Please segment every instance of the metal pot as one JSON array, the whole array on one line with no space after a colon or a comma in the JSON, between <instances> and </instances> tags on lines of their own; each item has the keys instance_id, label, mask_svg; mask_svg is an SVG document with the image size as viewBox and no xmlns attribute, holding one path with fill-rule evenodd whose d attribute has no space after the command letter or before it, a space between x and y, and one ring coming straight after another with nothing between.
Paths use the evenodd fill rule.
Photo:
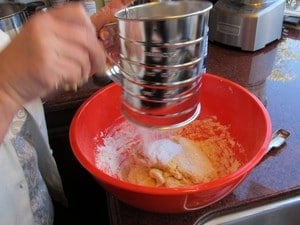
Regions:
<instances>
[{"instance_id":1,"label":"metal pot","mask_svg":"<svg viewBox=\"0 0 300 225\"><path fill-rule=\"evenodd\" d=\"M37 1L35 2L31 2L26 4L22 3L16 3L8 2L0 3L0 29L6 33L12 38L13 37L19 32L23 25L27 20L38 8L39 7L44 7L45 3L41 1Z\"/></svg>"}]
</instances>

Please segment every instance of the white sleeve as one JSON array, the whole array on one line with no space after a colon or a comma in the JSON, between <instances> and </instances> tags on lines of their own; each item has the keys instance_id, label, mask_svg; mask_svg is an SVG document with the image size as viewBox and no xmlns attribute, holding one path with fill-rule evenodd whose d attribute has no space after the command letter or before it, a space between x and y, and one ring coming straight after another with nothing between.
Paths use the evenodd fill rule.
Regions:
<instances>
[{"instance_id":1,"label":"white sleeve","mask_svg":"<svg viewBox=\"0 0 300 225\"><path fill-rule=\"evenodd\" d=\"M0 29L0 51L6 47L9 43L10 42L10 38L8 34L7 34L3 31Z\"/></svg>"}]
</instances>

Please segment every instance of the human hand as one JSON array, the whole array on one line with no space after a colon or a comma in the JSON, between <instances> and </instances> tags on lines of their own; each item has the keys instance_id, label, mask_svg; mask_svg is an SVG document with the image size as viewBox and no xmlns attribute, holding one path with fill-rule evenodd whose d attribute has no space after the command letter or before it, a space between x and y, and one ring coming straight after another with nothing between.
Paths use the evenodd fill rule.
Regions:
<instances>
[{"instance_id":1,"label":"human hand","mask_svg":"<svg viewBox=\"0 0 300 225\"><path fill-rule=\"evenodd\" d=\"M0 66L1 70L0 79L0 93L5 93L11 100L17 104L22 105L37 97L43 97L57 87L67 85L76 87L87 80L89 76L95 73L100 73L104 70L105 58L103 48L97 37L95 28L81 4L67 4L67 5L55 8L49 9L46 13L42 12L34 14L23 27L20 32L0 55Z\"/></svg>"},{"instance_id":2,"label":"human hand","mask_svg":"<svg viewBox=\"0 0 300 225\"><path fill-rule=\"evenodd\" d=\"M116 22L115 13L120 10L130 5L134 0L112 0L107 3L107 4L94 14L91 17L92 22L95 26L99 37L103 36L101 34L102 27L103 29L105 25Z\"/></svg>"},{"instance_id":3,"label":"human hand","mask_svg":"<svg viewBox=\"0 0 300 225\"><path fill-rule=\"evenodd\" d=\"M118 31L118 27L116 22L115 13L120 10L130 5L134 0L112 0L94 14L91 17L91 22L95 25L97 33L98 38L102 43L104 47L107 57L106 67L110 67L115 64L119 57L119 48ZM96 75L96 77L101 78L106 76L102 73Z\"/></svg>"}]
</instances>

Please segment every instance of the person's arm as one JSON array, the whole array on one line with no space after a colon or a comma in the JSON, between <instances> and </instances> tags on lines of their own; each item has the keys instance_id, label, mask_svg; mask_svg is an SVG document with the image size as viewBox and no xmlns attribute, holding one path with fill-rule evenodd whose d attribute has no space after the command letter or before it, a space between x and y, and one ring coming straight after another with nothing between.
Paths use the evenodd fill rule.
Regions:
<instances>
[{"instance_id":1,"label":"person's arm","mask_svg":"<svg viewBox=\"0 0 300 225\"><path fill-rule=\"evenodd\" d=\"M88 77L99 71L100 74L104 69L105 57L102 44L97 37L95 27L86 13L82 5L73 3L60 7L50 9L46 12L35 13L25 24L18 35L13 38L11 42L0 54L0 143L2 142L8 127L14 115L20 107L34 99L43 97L61 86L69 85L70 87L79 86L86 81Z\"/></svg>"}]
</instances>

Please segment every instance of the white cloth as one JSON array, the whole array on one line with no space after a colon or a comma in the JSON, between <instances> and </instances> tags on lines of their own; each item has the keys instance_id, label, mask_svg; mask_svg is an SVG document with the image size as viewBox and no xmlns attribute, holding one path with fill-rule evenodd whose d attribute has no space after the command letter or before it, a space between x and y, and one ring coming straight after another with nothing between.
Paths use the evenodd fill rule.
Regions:
<instances>
[{"instance_id":1,"label":"white cloth","mask_svg":"<svg viewBox=\"0 0 300 225\"><path fill-rule=\"evenodd\" d=\"M2 143L0 143L0 225L31 225L36 224L36 219L43 218L39 224L49 224L53 219L53 207L47 189L56 200L66 202L63 190L62 184L55 161L52 155L52 151L49 145L47 130L43 107L41 100L37 99L24 106L15 116ZM33 181L34 187L38 187L46 190L39 193L42 197L43 209L47 215L39 215L39 210L31 207L39 206L39 203L35 204L35 200L30 194L28 179L32 178L29 173L34 172L36 176ZM28 151L33 151L32 159L36 159L36 171L32 171L31 166L29 171L24 171L22 162L26 162L26 158L19 158L23 156L17 154ZM0 28L0 52L9 42L9 37ZM18 142L12 141L18 139L18 135L23 128L28 130L22 131L29 134L29 140L25 139ZM19 151L17 143L22 143L22 148L25 148L25 151ZM46 182L47 188L44 187Z\"/></svg>"},{"instance_id":2,"label":"white cloth","mask_svg":"<svg viewBox=\"0 0 300 225\"><path fill-rule=\"evenodd\" d=\"M9 44L10 40L9 36L5 32L0 29L0 51L3 49Z\"/></svg>"}]
</instances>

